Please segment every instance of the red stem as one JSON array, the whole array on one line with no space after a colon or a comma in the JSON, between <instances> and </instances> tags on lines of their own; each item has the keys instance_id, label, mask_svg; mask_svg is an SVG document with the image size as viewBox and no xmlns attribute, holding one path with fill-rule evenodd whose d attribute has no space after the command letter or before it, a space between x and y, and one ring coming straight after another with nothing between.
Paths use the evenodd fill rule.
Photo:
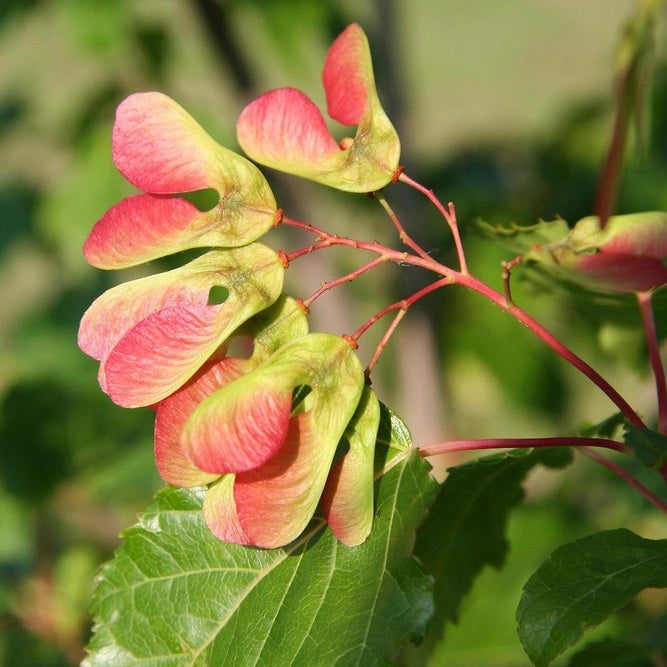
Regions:
<instances>
[{"instance_id":1,"label":"red stem","mask_svg":"<svg viewBox=\"0 0 667 667\"><path fill-rule=\"evenodd\" d=\"M430 259L430 257L426 251L417 244L405 230L398 217L380 192L377 192L373 195L384 209L392 221L398 232L400 240L420 256L426 259Z\"/></svg>"},{"instance_id":2,"label":"red stem","mask_svg":"<svg viewBox=\"0 0 667 667\"><path fill-rule=\"evenodd\" d=\"M580 448L578 451L599 463L608 469L613 472L638 491L650 502L663 512L667 513L667 503L664 502L649 490L620 466L599 453L586 446Z\"/></svg>"},{"instance_id":3,"label":"red stem","mask_svg":"<svg viewBox=\"0 0 667 667\"><path fill-rule=\"evenodd\" d=\"M449 278L442 278L416 292L408 298L395 303L381 310L359 328L351 337L355 341L369 328L385 314L398 308L398 312L392 322L379 342L372 357L367 366L366 371L367 376L369 375L377 363L393 332L412 304L434 290L451 283Z\"/></svg>"},{"instance_id":4,"label":"red stem","mask_svg":"<svg viewBox=\"0 0 667 667\"><path fill-rule=\"evenodd\" d=\"M613 209L617 195L625 149L628 126L628 111L625 107L624 98L627 79L627 72L618 78L616 97L616 109L610 146L606 155L600 177L594 209L600 220L600 228L604 229Z\"/></svg>"},{"instance_id":5,"label":"red stem","mask_svg":"<svg viewBox=\"0 0 667 667\"><path fill-rule=\"evenodd\" d=\"M494 449L521 448L533 448L567 446L581 447L586 446L602 447L621 452L625 452L624 445L614 440L599 438L573 437L521 438L495 438L489 439L455 440L418 447L418 451L423 458L454 452Z\"/></svg>"},{"instance_id":6,"label":"red stem","mask_svg":"<svg viewBox=\"0 0 667 667\"><path fill-rule=\"evenodd\" d=\"M483 295L528 328L558 354L581 372L600 388L628 419L632 423L639 428L647 428L639 416L621 395L596 371L587 363L562 343L545 328L519 307L511 303L507 303L505 296L492 289L487 285L471 275L458 274L453 282L466 286Z\"/></svg>"},{"instance_id":7,"label":"red stem","mask_svg":"<svg viewBox=\"0 0 667 667\"><path fill-rule=\"evenodd\" d=\"M411 305L424 296L438 288L453 283L449 277L445 277L436 281L416 292L406 299L398 301L387 306L379 311L357 329L350 337L356 341L374 324L386 314L392 311L399 309L407 310Z\"/></svg>"},{"instance_id":8,"label":"red stem","mask_svg":"<svg viewBox=\"0 0 667 667\"><path fill-rule=\"evenodd\" d=\"M613 472L638 491L650 502L667 514L667 504L650 491L620 466L599 453L593 448L600 447L622 452L624 448L622 444L613 440L600 438L572 437L526 438L482 439L450 441L419 447L418 452L424 458L455 452L494 449L531 448L567 446L576 447L578 451L599 463Z\"/></svg>"},{"instance_id":9,"label":"red stem","mask_svg":"<svg viewBox=\"0 0 667 667\"><path fill-rule=\"evenodd\" d=\"M495 304L529 329L558 354L575 367L601 389L626 417L629 421L639 428L646 428L645 424L634 410L616 390L596 371L527 313L512 303L508 303L505 296L498 292L482 281L467 273L458 272L432 259L394 250L375 242L363 242L346 237L332 236L313 226L285 218L283 222L318 234L319 240L315 244L289 254L292 258L323 248L339 245L368 251L384 256L387 260L424 268L447 279L448 284L459 284L480 294Z\"/></svg>"},{"instance_id":10,"label":"red stem","mask_svg":"<svg viewBox=\"0 0 667 667\"><path fill-rule=\"evenodd\" d=\"M373 355L368 364L365 371L367 378L370 374L379 360L382 353L394 331L407 312L408 308L407 306L399 309L387 330L377 345Z\"/></svg>"},{"instance_id":11,"label":"red stem","mask_svg":"<svg viewBox=\"0 0 667 667\"><path fill-rule=\"evenodd\" d=\"M468 272L466 260L459 231L453 203L450 202L447 210L443 205L432 190L425 187L402 172L398 177L398 180L412 187L423 194L435 205L446 221L449 227L453 237L460 265L460 271L465 274Z\"/></svg>"},{"instance_id":12,"label":"red stem","mask_svg":"<svg viewBox=\"0 0 667 667\"><path fill-rule=\"evenodd\" d=\"M376 266L389 260L389 258L385 256L379 256L355 270L337 279L331 281L323 282L318 290L315 291L312 295L307 298L302 300L304 306L309 307L312 303L314 301L326 291L346 282L350 282Z\"/></svg>"},{"instance_id":13,"label":"red stem","mask_svg":"<svg viewBox=\"0 0 667 667\"><path fill-rule=\"evenodd\" d=\"M658 407L658 429L660 433L667 434L667 386L664 369L661 358L659 348L656 328L652 306L652 296L651 292L639 292L637 297L644 327L649 357L655 379Z\"/></svg>"}]
</instances>

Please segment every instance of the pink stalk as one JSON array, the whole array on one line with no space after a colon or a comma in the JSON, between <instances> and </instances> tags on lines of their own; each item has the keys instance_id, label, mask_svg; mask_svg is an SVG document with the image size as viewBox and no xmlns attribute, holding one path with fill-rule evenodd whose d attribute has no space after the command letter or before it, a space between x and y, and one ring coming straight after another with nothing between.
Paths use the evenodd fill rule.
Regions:
<instances>
[{"instance_id":1,"label":"pink stalk","mask_svg":"<svg viewBox=\"0 0 667 667\"><path fill-rule=\"evenodd\" d=\"M320 296L325 292L341 284L352 281L363 274L376 266L389 260L389 258L385 256L379 256L355 270L337 279L331 281L323 282L318 290L315 291L312 295L307 298L302 300L303 305L307 308Z\"/></svg>"},{"instance_id":2,"label":"pink stalk","mask_svg":"<svg viewBox=\"0 0 667 667\"><path fill-rule=\"evenodd\" d=\"M398 232L400 240L420 256L426 259L430 259L430 255L413 240L404 228L398 217L380 192L373 193L375 198L385 210L392 221Z\"/></svg>"},{"instance_id":3,"label":"pink stalk","mask_svg":"<svg viewBox=\"0 0 667 667\"><path fill-rule=\"evenodd\" d=\"M453 283L448 276L444 278L436 281L416 292L406 299L401 300L391 304L380 310L354 332L350 337L352 340L356 341L374 324L386 314L392 311L400 309L407 310L414 303L427 294L445 285Z\"/></svg>"},{"instance_id":4,"label":"pink stalk","mask_svg":"<svg viewBox=\"0 0 667 667\"><path fill-rule=\"evenodd\" d=\"M381 354L399 323L407 312L409 306L401 306L390 325L376 347L374 353L365 370L366 376L368 377L379 360Z\"/></svg>"},{"instance_id":5,"label":"pink stalk","mask_svg":"<svg viewBox=\"0 0 667 667\"><path fill-rule=\"evenodd\" d=\"M283 218L284 223L316 233L320 237L316 243L289 254L290 259L324 248L337 245L364 250L381 255L390 261L420 267L442 276L447 279L445 284L459 284L476 292L488 299L529 329L558 354L571 364L598 386L619 409L631 423L642 429L647 427L639 416L621 395L596 371L527 313L510 301L502 294L468 273L458 272L432 259L394 250L375 242L366 242L338 236L333 236L315 227L287 218ZM353 335L359 335L387 311L398 309L400 305L394 304L378 314L378 318L370 320L365 328ZM419 292L409 298L410 304L436 287L431 287Z\"/></svg>"},{"instance_id":6,"label":"pink stalk","mask_svg":"<svg viewBox=\"0 0 667 667\"><path fill-rule=\"evenodd\" d=\"M446 209L434 193L432 189L428 189L412 179L403 172L398 176L398 180L412 187L426 196L436 207L445 219L449 227L453 237L460 265L460 271L464 274L468 274L467 264L461 240L456 217L453 203L449 203L448 209Z\"/></svg>"},{"instance_id":7,"label":"pink stalk","mask_svg":"<svg viewBox=\"0 0 667 667\"><path fill-rule=\"evenodd\" d=\"M652 306L652 296L651 292L639 292L637 297L645 332L648 352L655 379L658 407L658 429L660 433L667 434L667 385L665 377L665 373L660 354L656 329Z\"/></svg>"},{"instance_id":8,"label":"pink stalk","mask_svg":"<svg viewBox=\"0 0 667 667\"><path fill-rule=\"evenodd\" d=\"M578 451L599 463L620 477L627 483L638 491L650 502L663 512L667 513L667 504L649 490L620 466L589 447L585 446L580 448Z\"/></svg>"},{"instance_id":9,"label":"pink stalk","mask_svg":"<svg viewBox=\"0 0 667 667\"><path fill-rule=\"evenodd\" d=\"M614 440L599 438L575 437L564 437L479 439L450 441L419 447L418 452L424 458L455 452L495 449L552 447L563 446L571 446L576 447L578 451L599 463L613 472L638 491L650 502L662 511L667 513L667 504L650 491L620 466L599 453L593 448L600 447L622 452L624 448L622 444Z\"/></svg>"},{"instance_id":10,"label":"pink stalk","mask_svg":"<svg viewBox=\"0 0 667 667\"><path fill-rule=\"evenodd\" d=\"M424 458L452 452L498 449L519 448L533 448L567 446L579 447L590 446L606 448L621 452L625 452L623 444L610 439L567 436L563 437L529 438L495 438L487 439L455 440L418 447L419 454Z\"/></svg>"},{"instance_id":11,"label":"pink stalk","mask_svg":"<svg viewBox=\"0 0 667 667\"><path fill-rule=\"evenodd\" d=\"M542 325L520 308L512 303L507 302L506 297L471 275L458 274L455 279L456 283L466 286L484 296L527 327L557 353L586 376L603 391L627 418L631 422L639 428L647 428L639 416L621 395L596 371L587 363L562 343Z\"/></svg>"}]
</instances>

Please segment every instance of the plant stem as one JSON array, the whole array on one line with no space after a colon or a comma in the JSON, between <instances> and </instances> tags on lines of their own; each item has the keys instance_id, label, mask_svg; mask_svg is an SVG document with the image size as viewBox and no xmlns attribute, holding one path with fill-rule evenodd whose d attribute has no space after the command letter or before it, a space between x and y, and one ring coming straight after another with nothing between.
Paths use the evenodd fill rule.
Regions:
<instances>
[{"instance_id":1,"label":"plant stem","mask_svg":"<svg viewBox=\"0 0 667 667\"><path fill-rule=\"evenodd\" d=\"M341 284L352 281L363 274L376 266L389 260L389 258L381 255L353 271L341 277L331 281L323 282L318 290L317 290L310 296L302 300L304 306L307 308L320 296L325 292Z\"/></svg>"},{"instance_id":2,"label":"plant stem","mask_svg":"<svg viewBox=\"0 0 667 667\"><path fill-rule=\"evenodd\" d=\"M427 294L439 288L452 283L449 278L443 278L436 281L416 292L408 298L392 304L386 307L377 313L359 328L350 338L356 342L363 333L382 317L390 311L399 309L387 330L378 344L373 355L366 368L366 375L368 377L377 363L393 332L412 304Z\"/></svg>"},{"instance_id":3,"label":"plant stem","mask_svg":"<svg viewBox=\"0 0 667 667\"><path fill-rule=\"evenodd\" d=\"M377 345L375 350L365 370L366 377L368 378L378 361L391 336L398 325L407 312L408 306L404 306L399 309L387 330Z\"/></svg>"},{"instance_id":4,"label":"plant stem","mask_svg":"<svg viewBox=\"0 0 667 667\"><path fill-rule=\"evenodd\" d=\"M398 180L412 187L426 196L436 207L445 219L451 231L454 241L458 257L460 267L460 271L464 274L468 274L467 264L459 231L453 203L449 203L448 208L445 208L432 190L425 187L402 172L398 177Z\"/></svg>"},{"instance_id":5,"label":"plant stem","mask_svg":"<svg viewBox=\"0 0 667 667\"><path fill-rule=\"evenodd\" d=\"M643 485L620 466L589 447L585 446L578 449L581 453L597 462L613 472L638 491L650 502L663 512L667 513L667 504L650 491Z\"/></svg>"},{"instance_id":6,"label":"plant stem","mask_svg":"<svg viewBox=\"0 0 667 667\"><path fill-rule=\"evenodd\" d=\"M418 447L418 451L423 458L454 452L494 449L554 447L563 446L582 447L587 446L602 447L621 452L626 451L621 443L610 439L567 436L565 437L528 438L504 438L456 440Z\"/></svg>"},{"instance_id":7,"label":"plant stem","mask_svg":"<svg viewBox=\"0 0 667 667\"><path fill-rule=\"evenodd\" d=\"M663 366L659 349L658 340L654 316L652 306L652 292L639 292L637 296L646 338L648 352L655 379L658 408L658 429L660 433L667 434L667 385L665 375L665 371Z\"/></svg>"},{"instance_id":8,"label":"plant stem","mask_svg":"<svg viewBox=\"0 0 667 667\"><path fill-rule=\"evenodd\" d=\"M511 272L514 267L515 266L523 261L523 256L519 256L509 261L501 261L502 272L501 277L503 284L503 288L505 299L505 304L509 307L514 305L513 299L511 293Z\"/></svg>"},{"instance_id":9,"label":"plant stem","mask_svg":"<svg viewBox=\"0 0 667 667\"><path fill-rule=\"evenodd\" d=\"M483 295L528 328L558 354L581 372L602 390L627 418L631 422L639 428L647 428L639 416L621 395L596 371L587 363L561 342L543 326L519 307L512 303L507 303L506 297L471 275L457 274L454 279L456 283L466 286Z\"/></svg>"},{"instance_id":10,"label":"plant stem","mask_svg":"<svg viewBox=\"0 0 667 667\"><path fill-rule=\"evenodd\" d=\"M334 236L316 227L284 217L282 222L309 231L318 235L316 243L288 254L288 258L292 259L320 249L335 246L344 246L368 251L382 256L387 260L402 264L407 264L428 270L447 279L443 284L459 284L476 292L488 299L529 329L551 348L599 387L627 418L632 423L639 428L647 428L640 417L621 395L595 370L522 309L507 300L506 296L500 293L467 272L458 272L429 257L422 257L391 249L377 242L366 242L346 237ZM435 288L431 286L409 297L408 301L411 303ZM390 309L401 307L394 304ZM385 309L379 316L389 311ZM373 319L368 326L378 320Z\"/></svg>"},{"instance_id":11,"label":"plant stem","mask_svg":"<svg viewBox=\"0 0 667 667\"><path fill-rule=\"evenodd\" d=\"M623 468L595 450L596 446L622 452L626 451L621 443L609 439L581 437L566 437L528 438L504 438L456 440L418 447L418 453L424 458L455 452L497 449L528 448L534 448L568 446L574 447L580 452L613 472L638 491L650 502L662 511L667 513L667 504L650 491Z\"/></svg>"},{"instance_id":12,"label":"plant stem","mask_svg":"<svg viewBox=\"0 0 667 667\"><path fill-rule=\"evenodd\" d=\"M616 106L611 141L604 162L599 181L594 209L600 220L600 228L604 229L613 209L616 200L625 150L628 129L629 111L625 96L628 72L624 72L617 79Z\"/></svg>"},{"instance_id":13,"label":"plant stem","mask_svg":"<svg viewBox=\"0 0 667 667\"><path fill-rule=\"evenodd\" d=\"M377 192L372 194L384 209L392 221L398 232L400 240L409 247L416 253L423 258L430 259L430 257L426 251L414 241L404 228L398 217L390 206L381 192Z\"/></svg>"},{"instance_id":14,"label":"plant stem","mask_svg":"<svg viewBox=\"0 0 667 667\"><path fill-rule=\"evenodd\" d=\"M349 338L356 341L374 324L386 314L392 311L400 309L407 310L411 305L424 296L438 288L454 282L449 277L445 277L434 282L421 289L406 299L398 301L387 306L379 311L357 329Z\"/></svg>"}]
</instances>

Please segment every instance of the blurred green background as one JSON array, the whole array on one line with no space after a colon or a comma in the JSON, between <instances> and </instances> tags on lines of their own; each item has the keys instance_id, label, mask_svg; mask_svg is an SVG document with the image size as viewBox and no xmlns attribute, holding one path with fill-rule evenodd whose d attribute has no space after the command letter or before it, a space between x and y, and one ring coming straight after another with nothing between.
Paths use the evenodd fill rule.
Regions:
<instances>
[{"instance_id":1,"label":"blurred green background","mask_svg":"<svg viewBox=\"0 0 667 667\"><path fill-rule=\"evenodd\" d=\"M322 104L320 72L327 46L345 25L358 20L369 36L381 99L401 134L406 172L456 203L472 270L499 288L500 260L511 256L473 233L474 219L525 224L561 215L571 222L592 212L596 181L611 131L614 52L623 25L638 5L634 0L427 0L395 1L271 0L5 0L0 3L0 629L0 665L78 665L90 628L88 609L94 574L118 543L118 536L161 484L152 464L152 412L114 407L96 384L97 364L77 350L76 335L79 317L98 293L142 271L109 274L86 266L80 248L93 223L114 203L132 191L110 162L110 132L116 104L133 91L160 90L180 102L220 143L235 148L234 121L246 102L266 89L287 85L300 87ZM555 435L607 417L613 410L605 398L516 324L474 295L450 289L430 296L411 311L387 349L374 382L380 397L406 419L418 445L449 438ZM539 473L528 481L528 501L510 521L511 551L505 571L486 571L463 607L460 626L450 627L433 664L511 666L528 664L515 637L514 613L522 582L556 545L600 529L626 526L647 537L665 537L664 519L617 479L584 458L564 473ZM516 300L596 366L650 419L656 410L637 317L633 310L592 313L562 294L538 290L519 279L514 280ZM667 70L664 63L665 19L659 23L647 146L629 157L617 212L667 208ZM281 206L291 215L335 231L396 244L390 224L375 202L269 173ZM384 266L377 276L326 295L312 308L312 328L349 333L384 304L407 295L425 283L418 272ZM432 209L401 185L386 191L409 232L440 259L455 261L447 227ZM640 642L666 642L665 595L650 591L595 632ZM296 262L288 273L288 287L294 296L307 296L323 281L355 267L362 259L334 252ZM304 239L277 230L274 247L296 247ZM383 330L376 327L359 351L366 362ZM635 471L645 484L658 490L657 476ZM458 458L437 464L440 472Z\"/></svg>"}]
</instances>

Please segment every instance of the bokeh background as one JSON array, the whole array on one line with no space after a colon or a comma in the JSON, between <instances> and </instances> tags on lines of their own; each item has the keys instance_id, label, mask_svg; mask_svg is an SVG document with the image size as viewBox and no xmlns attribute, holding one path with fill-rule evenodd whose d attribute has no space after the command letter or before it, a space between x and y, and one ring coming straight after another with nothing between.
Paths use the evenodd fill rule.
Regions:
<instances>
[{"instance_id":1,"label":"bokeh background","mask_svg":"<svg viewBox=\"0 0 667 667\"><path fill-rule=\"evenodd\" d=\"M322 105L320 71L329 42L349 23L357 20L369 35L381 99L401 134L406 172L456 203L472 270L499 288L501 259L512 256L474 233L475 219L524 225L559 215L572 222L592 212L598 174L610 136L615 48L625 22L639 6L635 0L409 0L2 0L0 14L0 665L78 665L91 627L88 609L95 571L119 543L119 534L149 502L160 481L153 467L151 411L118 409L96 386L96 364L76 348L77 323L89 303L104 290L147 269L107 273L88 267L80 248L91 226L109 206L133 191L110 162L110 133L115 106L134 91L159 90L179 101L221 144L236 148L234 123L245 103L266 89L287 85L299 86ZM604 418L613 411L606 398L529 334L478 297L452 288L428 297L408 314L386 351L374 380L379 396L405 418L418 445L450 438L555 435ZM514 614L522 582L556 545L600 529L626 526L647 537L665 537L665 519L619 481L584 458L563 474L538 473L527 482L528 499L509 524L510 553L504 571L486 570L463 606L460 625L449 627L433 664L510 666L527 664L515 635ZM514 282L516 300L596 366L650 419L655 412L653 393L636 312L591 312L566 295L522 283L520 269ZM655 67L647 117L649 140L641 151L633 144L616 211L667 210L667 71L664 64L665 20L657 26ZM396 244L389 222L375 202L269 173L281 206L291 215L338 232ZM384 266L376 275L326 295L312 308L312 328L349 333L383 305L407 295L425 283L417 271ZM403 186L391 186L386 194L411 234L439 259L455 261L447 228L435 211ZM595 632L638 641L665 642L667 602L661 593L650 590ZM288 273L289 292L307 297L322 282L354 268L362 259L334 251L295 263ZM274 247L297 247L305 239L278 229ZM372 331L359 352L366 362L383 330ZM656 477L636 470L644 483L658 490ZM460 459L434 462L440 472Z\"/></svg>"}]
</instances>

